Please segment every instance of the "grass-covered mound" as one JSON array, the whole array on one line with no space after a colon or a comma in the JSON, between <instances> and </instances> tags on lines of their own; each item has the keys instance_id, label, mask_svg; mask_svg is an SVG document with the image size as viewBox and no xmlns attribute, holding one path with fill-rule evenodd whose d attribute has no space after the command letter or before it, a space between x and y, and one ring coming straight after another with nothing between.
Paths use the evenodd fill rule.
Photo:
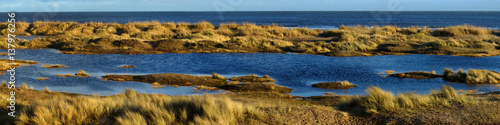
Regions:
<instances>
[{"instance_id":1,"label":"grass-covered mound","mask_svg":"<svg viewBox=\"0 0 500 125\"><path fill-rule=\"evenodd\" d=\"M102 77L102 78L106 80L123 81L132 81L143 82L152 83L157 82L162 85L171 85L190 86L197 85L214 86L223 85L227 83L225 80L217 79L215 79L210 76L196 76L183 74L167 73L163 73L161 74L139 75L106 75Z\"/></svg>"},{"instance_id":2,"label":"grass-covered mound","mask_svg":"<svg viewBox=\"0 0 500 125\"><path fill-rule=\"evenodd\" d=\"M468 56L494 56L500 54L498 48L499 48L500 38L496 37L490 30L483 28L465 25L463 26L455 26L433 31L429 29L416 27L400 28L392 26L376 27L371 28L359 26L357 27L349 27L343 26L336 30L324 31L323 36L332 38L328 45L327 43L321 41L316 43L306 42L297 43L299 44L291 48L291 51L316 54L321 54L335 56L358 56L381 55L396 55L412 53L421 54L459 55Z\"/></svg>"},{"instance_id":3,"label":"grass-covered mound","mask_svg":"<svg viewBox=\"0 0 500 125\"><path fill-rule=\"evenodd\" d=\"M74 76L79 77L87 77L91 76L87 74L84 70L80 70L77 74L76 72Z\"/></svg>"},{"instance_id":4,"label":"grass-covered mound","mask_svg":"<svg viewBox=\"0 0 500 125\"><path fill-rule=\"evenodd\" d=\"M430 79L442 77L442 75L437 74L434 72L416 71L418 72L414 72L398 73L390 74L389 76L393 77L404 78L422 79Z\"/></svg>"},{"instance_id":5,"label":"grass-covered mound","mask_svg":"<svg viewBox=\"0 0 500 125\"><path fill-rule=\"evenodd\" d=\"M351 83L348 81L340 81L338 82L331 82L317 83L312 85L312 87L318 88L331 89L346 89L356 87L358 86Z\"/></svg>"},{"instance_id":6,"label":"grass-covered mound","mask_svg":"<svg viewBox=\"0 0 500 125\"><path fill-rule=\"evenodd\" d=\"M244 76L234 77L230 79L231 81L246 82L274 82L274 79L271 78L267 75L266 75L263 77L262 77L252 74L253 75Z\"/></svg>"},{"instance_id":7,"label":"grass-covered mound","mask_svg":"<svg viewBox=\"0 0 500 125\"><path fill-rule=\"evenodd\" d=\"M60 64L42 64L42 67L47 68L67 68L68 66Z\"/></svg>"},{"instance_id":8,"label":"grass-covered mound","mask_svg":"<svg viewBox=\"0 0 500 125\"><path fill-rule=\"evenodd\" d=\"M495 71L486 70L474 69L470 69L466 72L465 72L461 69L460 69L456 72L455 72L451 69L446 68L444 71L444 80L450 81L453 82L457 82L471 84L499 84L500 82L500 73L499 73Z\"/></svg>"},{"instance_id":9,"label":"grass-covered mound","mask_svg":"<svg viewBox=\"0 0 500 125\"><path fill-rule=\"evenodd\" d=\"M237 84L228 84L230 85L219 86L219 88L230 91L237 92L269 92L286 93L290 93L292 90L293 89L277 85L273 83L239 83Z\"/></svg>"},{"instance_id":10,"label":"grass-covered mound","mask_svg":"<svg viewBox=\"0 0 500 125\"><path fill-rule=\"evenodd\" d=\"M465 103L468 101L465 95L458 94L452 87L443 85L443 87L440 91L434 92L430 95L420 95L412 93L407 93L399 94L395 97L393 93L388 92L376 87L370 87L365 91L369 94L366 96L356 96L349 99L345 100L338 105L340 109L344 110L348 110L362 112L370 114L375 114L381 112L396 112L402 110L407 110L413 108L419 108L444 107L448 106L452 103Z\"/></svg>"},{"instance_id":11,"label":"grass-covered mound","mask_svg":"<svg viewBox=\"0 0 500 125\"><path fill-rule=\"evenodd\" d=\"M228 82L226 78L214 72L212 76L196 76L184 74L166 73L160 73L162 74L139 75L106 75L101 77L106 80L123 81L134 81L151 83L155 83L159 85L168 85L191 86L202 86L215 87L230 91L237 92L267 92L290 93L292 89L277 85L273 83L266 83L274 81L273 79L266 75L265 77L261 77L254 75L239 77L234 77L230 80L236 79L241 81Z\"/></svg>"},{"instance_id":12,"label":"grass-covered mound","mask_svg":"<svg viewBox=\"0 0 500 125\"><path fill-rule=\"evenodd\" d=\"M12 61L8 59L0 59L0 71L4 71L8 70L12 67L18 67L22 65L38 64L39 62L32 61L26 60L16 60ZM11 63L11 65L8 64Z\"/></svg>"},{"instance_id":13,"label":"grass-covered mound","mask_svg":"<svg viewBox=\"0 0 500 125\"><path fill-rule=\"evenodd\" d=\"M500 74L496 71L485 70L477 69L470 69L466 72L465 72L461 69L460 69L455 72L451 69L445 67L443 75L437 74L433 71L434 72L427 72L419 71L415 72L399 73L387 73L389 76L403 78L425 79L429 79L442 77L446 81L463 83L472 84L499 84L500 82Z\"/></svg>"},{"instance_id":14,"label":"grass-covered mound","mask_svg":"<svg viewBox=\"0 0 500 125\"><path fill-rule=\"evenodd\" d=\"M266 25L260 26L248 23L240 24L234 23L222 24L215 26L207 22L189 23L161 23L156 21L144 22L133 22L124 24L91 22L87 23L69 22L38 22L30 23L18 22L19 26L16 30L17 35L41 35L49 37L28 40L16 39L16 45L20 48L55 48L69 54L74 53L90 54L111 53L133 54L156 53L187 53L191 52L202 53L240 53L263 52L294 52L332 56L359 56L382 55L397 55L413 53L420 54L460 55L465 56L491 56L500 55L500 39L495 32L484 28L467 25L447 27L433 31L427 28L415 27L407 27L403 28L391 26L375 27L351 27L343 26L336 30L313 30L305 28L297 28L291 29L274 25ZM6 23L0 23L0 35L6 35ZM0 40L6 39L0 36ZM6 48L6 44L0 47Z\"/></svg>"},{"instance_id":15,"label":"grass-covered mound","mask_svg":"<svg viewBox=\"0 0 500 125\"><path fill-rule=\"evenodd\" d=\"M452 87L444 86L440 91L434 91L430 94L422 95L414 93L403 93L396 96L393 93L382 90L376 87L372 87L367 90L368 95L364 96L355 96L345 99L336 105L341 110L347 111L351 113L372 118L376 121L376 124L495 124L500 122L499 109L495 107L500 104L498 95L493 93L483 94L458 94Z\"/></svg>"}]
</instances>

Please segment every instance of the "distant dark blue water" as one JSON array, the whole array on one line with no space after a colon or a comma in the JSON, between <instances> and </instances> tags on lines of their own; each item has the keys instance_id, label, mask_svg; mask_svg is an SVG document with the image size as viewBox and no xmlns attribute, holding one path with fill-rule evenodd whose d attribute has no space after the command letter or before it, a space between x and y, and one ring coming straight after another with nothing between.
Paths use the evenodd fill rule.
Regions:
<instances>
[{"instance_id":1,"label":"distant dark blue water","mask_svg":"<svg viewBox=\"0 0 500 125\"><path fill-rule=\"evenodd\" d=\"M191 87L168 87L154 90L149 83L105 81L98 79L104 74L141 74L164 73L176 73L198 75L210 75L215 72L228 77L255 74L263 76L267 74L272 78L276 79L277 84L293 88L292 95L309 96L321 95L327 92L333 92L337 94L365 94L365 89L371 86L376 86L397 93L408 92L429 93L431 89L440 89L443 84L452 86L456 89L470 90L475 89L481 92L500 91L500 87L493 85L469 85L462 83L451 83L440 79L426 79L422 80L408 79L402 79L391 77L383 78L381 73L387 70L393 70L397 72L422 71L430 71L434 70L438 73L443 73L443 68L462 69L474 68L500 71L500 56L490 57L470 57L435 55L394 55L363 57L333 57L316 55L296 54L261 53L206 53L176 54L172 53L162 54L145 54L133 55L111 54L84 55L79 54L62 54L53 49L26 49L15 51L18 59L39 61L40 64L17 68L16 83L24 82L38 90L43 89L46 85L52 90L88 94L110 95L123 92L127 87L141 92L180 95L196 94ZM322 82L340 81L347 80L359 86L355 88L334 90L320 89L311 87L313 83ZM76 73L80 70L84 70L94 77L84 78L71 77L61 78L54 75L59 74ZM52 64L64 64L70 68L48 69L40 66L45 63ZM117 68L122 65L134 65L138 67L126 69ZM39 77L49 77L50 79L42 81L35 79ZM8 80L8 75L1 75L0 80ZM7 56L0 56L2 59Z\"/></svg>"},{"instance_id":2,"label":"distant dark blue water","mask_svg":"<svg viewBox=\"0 0 500 125\"><path fill-rule=\"evenodd\" d=\"M50 13L44 12L36 13L20 12L16 14L17 21L24 21L28 22L39 21L44 21L48 20L53 21L102 22L107 22L126 23L136 21L147 21L156 20L162 22L188 22L192 23L202 21L208 21L216 25L222 23L233 22L240 23L245 22L254 23L258 25L268 25L275 24L290 27L302 27L326 29L336 28L342 25L365 25L369 26L382 25L392 25L404 27L413 26L422 26L437 27L458 25L467 24L496 29L500 29L500 12L489 12L457 11L441 12L437 11L421 12L412 12L408 11L402 12L382 11L378 12L362 11L358 12L346 11L322 11L316 12L312 11L306 12L301 12L286 11L282 12L64 12ZM0 20L7 20L7 16L0 16Z\"/></svg>"}]
</instances>

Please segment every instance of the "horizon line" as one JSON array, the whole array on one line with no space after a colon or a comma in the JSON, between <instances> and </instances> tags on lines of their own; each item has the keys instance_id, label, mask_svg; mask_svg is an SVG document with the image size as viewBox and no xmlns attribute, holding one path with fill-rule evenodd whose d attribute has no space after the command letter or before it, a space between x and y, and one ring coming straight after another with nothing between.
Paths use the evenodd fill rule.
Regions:
<instances>
[{"instance_id":1,"label":"horizon line","mask_svg":"<svg viewBox=\"0 0 500 125\"><path fill-rule=\"evenodd\" d=\"M500 10L407 10L401 11L381 10L295 10L270 10L260 11L254 10L250 10L248 11L67 11L47 12L44 13L57 13L62 12L60 13L67 12L104 12L500 12ZM11 11L7 12L5 11L1 11L0 13L18 12L23 13L38 13L35 11Z\"/></svg>"}]
</instances>

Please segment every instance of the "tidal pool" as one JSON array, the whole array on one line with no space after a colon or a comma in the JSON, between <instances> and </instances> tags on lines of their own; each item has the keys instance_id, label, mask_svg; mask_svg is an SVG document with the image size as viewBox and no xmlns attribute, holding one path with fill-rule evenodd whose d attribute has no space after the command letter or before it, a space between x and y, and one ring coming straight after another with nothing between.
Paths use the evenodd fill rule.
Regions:
<instances>
[{"instance_id":1,"label":"tidal pool","mask_svg":"<svg viewBox=\"0 0 500 125\"><path fill-rule=\"evenodd\" d=\"M429 93L431 89L440 89L443 84L452 86L456 89L470 90L474 89L481 92L500 91L500 88L495 85L469 85L462 83L451 83L440 79L424 79L420 80L389 77L383 78L383 74L376 73L382 73L386 70L393 70L397 72L422 71L434 71L441 74L444 68L461 69L467 70L469 68L500 71L500 56L490 57L473 57L430 55L401 55L395 56L391 55L364 57L333 57L317 55L269 53L202 53L180 54L169 53L165 54L145 54L135 55L113 54L97 54L93 55L57 53L56 49L21 49L16 51L16 59L39 61L39 64L18 68L16 74L16 83L24 82L38 90L42 90L46 86L53 91L62 91L85 94L110 95L122 92L128 88L145 93L156 93L174 95L188 95L201 93L193 91L193 87L169 87L154 89L149 83L107 81L101 80L100 76L108 74L142 74L165 73L176 73L198 75L210 75L215 72L228 77L253 74L262 75L268 75L276 80L277 84L295 89L289 94L301 96L313 96L322 95L327 92L332 92L339 95L356 95L365 94L365 89L371 86L376 86L395 93L410 92ZM347 80L359 86L355 88L333 90L313 88L312 84L319 82L343 81ZM59 74L73 74L83 69L93 77L85 78L71 77L61 78L54 75ZM42 64L64 64L70 68L49 69L41 67ZM122 65L135 65L135 68L118 68ZM8 75L1 75L0 81L8 80ZM49 80L37 80L38 77L49 77ZM224 91L216 91L211 93L219 93ZM6 59L7 56L0 56Z\"/></svg>"}]
</instances>

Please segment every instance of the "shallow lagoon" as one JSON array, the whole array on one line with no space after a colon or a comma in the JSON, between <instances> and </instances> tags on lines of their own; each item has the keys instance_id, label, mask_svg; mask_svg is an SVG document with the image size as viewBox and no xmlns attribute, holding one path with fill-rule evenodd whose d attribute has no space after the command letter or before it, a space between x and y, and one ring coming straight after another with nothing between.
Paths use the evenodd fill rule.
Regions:
<instances>
[{"instance_id":1,"label":"shallow lagoon","mask_svg":"<svg viewBox=\"0 0 500 125\"><path fill-rule=\"evenodd\" d=\"M56 49L25 49L16 51L16 59L39 61L39 64L18 68L16 74L18 84L24 82L38 90L43 89L46 85L53 91L62 91L85 94L111 95L122 92L127 88L131 88L140 92L178 95L201 94L193 91L192 87L169 87L154 89L149 83L131 82L103 81L99 77L106 74L132 74L175 73L199 75L211 75L214 71L227 77L252 74L263 75L267 74L272 78L276 79L277 84L293 88L292 95L307 96L321 95L327 92L333 92L337 94L355 95L364 94L367 87L374 86L397 93L408 92L429 93L431 89L440 89L442 84L450 85L456 89L475 89L481 92L500 91L500 88L495 85L467 85L463 83L450 83L439 78L418 80L412 79L401 79L392 77L382 78L380 73L386 70L393 70L397 72L421 71L430 71L434 70L438 73L442 73L443 68L464 69L473 68L500 71L500 56L492 57L473 57L430 55L402 55L394 56L390 55L365 57L333 57L316 55L296 54L264 53L225 53L157 54L128 55L116 54L103 54L91 55L58 53ZM314 88L310 85L319 82L340 81L347 80L360 87L348 89L331 90ZM83 69L93 77L81 78L73 77L61 78L54 75L59 74L73 74ZM45 63L50 64L64 64L70 68L48 69L40 66ZM137 68L118 68L122 65L135 65ZM49 77L50 79L41 81L35 79L39 77ZM8 75L2 75L0 79L8 80Z\"/></svg>"}]
</instances>

